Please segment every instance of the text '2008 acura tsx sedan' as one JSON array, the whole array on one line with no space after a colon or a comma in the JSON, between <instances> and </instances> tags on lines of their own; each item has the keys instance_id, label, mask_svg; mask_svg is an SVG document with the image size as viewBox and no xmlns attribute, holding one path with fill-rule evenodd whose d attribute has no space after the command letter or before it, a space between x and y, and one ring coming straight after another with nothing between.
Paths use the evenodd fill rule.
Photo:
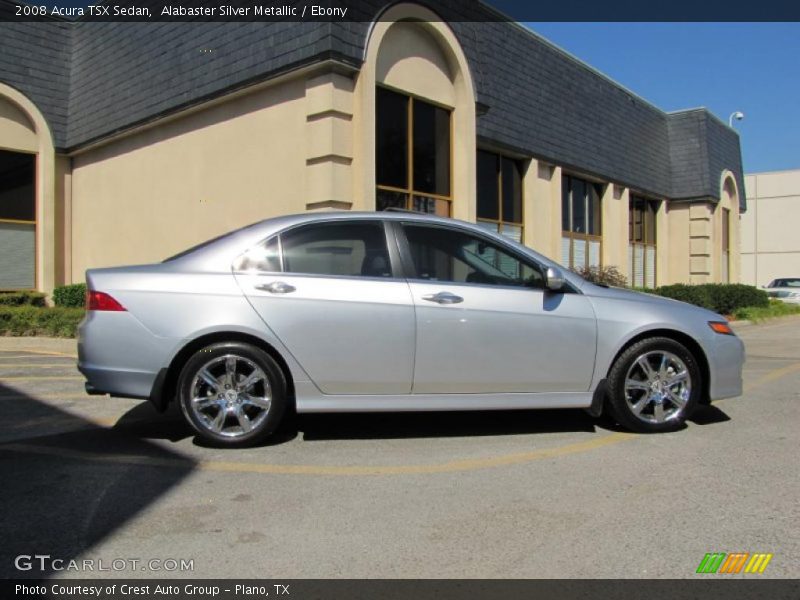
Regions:
<instances>
[{"instance_id":1,"label":"text '2008 acura tsx sedan'","mask_svg":"<svg viewBox=\"0 0 800 600\"><path fill-rule=\"evenodd\" d=\"M606 410L620 424L639 433L669 431L680 427L698 404L741 394L744 346L721 315L684 303L635 292L591 284L530 249L473 224L414 213L319 213L279 217L254 224L196 247L159 264L88 270L87 314L79 329L79 365L89 392L148 399L160 409L177 400L188 423L208 441L231 446L256 443L274 432L288 409L299 413L326 412L585 408L595 416Z\"/></svg>"}]
</instances>

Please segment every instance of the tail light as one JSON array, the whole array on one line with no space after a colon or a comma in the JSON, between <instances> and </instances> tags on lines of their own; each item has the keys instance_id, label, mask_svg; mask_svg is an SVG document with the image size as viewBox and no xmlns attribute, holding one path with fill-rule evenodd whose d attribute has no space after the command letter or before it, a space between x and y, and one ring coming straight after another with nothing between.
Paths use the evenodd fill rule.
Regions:
<instances>
[{"instance_id":1,"label":"tail light","mask_svg":"<svg viewBox=\"0 0 800 600\"><path fill-rule=\"evenodd\" d=\"M105 311L127 311L118 301L108 294L106 293L93 290L87 290L86 295L86 310Z\"/></svg>"}]
</instances>

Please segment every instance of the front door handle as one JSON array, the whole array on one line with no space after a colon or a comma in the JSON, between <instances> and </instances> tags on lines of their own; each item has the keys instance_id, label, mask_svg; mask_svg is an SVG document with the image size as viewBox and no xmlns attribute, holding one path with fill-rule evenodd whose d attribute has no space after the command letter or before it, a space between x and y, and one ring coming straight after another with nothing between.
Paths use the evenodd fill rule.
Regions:
<instances>
[{"instance_id":1,"label":"front door handle","mask_svg":"<svg viewBox=\"0 0 800 600\"><path fill-rule=\"evenodd\" d=\"M275 281L268 284L260 284L255 286L256 289L266 291L273 294L285 294L293 292L297 289L293 286L284 282L279 281Z\"/></svg>"},{"instance_id":2,"label":"front door handle","mask_svg":"<svg viewBox=\"0 0 800 600\"><path fill-rule=\"evenodd\" d=\"M424 300L444 305L455 304L463 302L463 298L459 296L449 292L444 291L434 294L421 297Z\"/></svg>"}]
</instances>

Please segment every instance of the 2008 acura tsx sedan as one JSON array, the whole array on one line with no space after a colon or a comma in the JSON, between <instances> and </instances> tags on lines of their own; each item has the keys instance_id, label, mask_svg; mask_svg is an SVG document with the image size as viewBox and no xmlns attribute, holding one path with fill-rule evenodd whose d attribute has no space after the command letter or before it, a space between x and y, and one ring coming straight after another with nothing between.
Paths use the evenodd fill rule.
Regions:
<instances>
[{"instance_id":1,"label":"2008 acura tsx sedan","mask_svg":"<svg viewBox=\"0 0 800 600\"><path fill-rule=\"evenodd\" d=\"M529 248L469 223L408 212L377 213L317 213L268 219L205 243L158 264L88 270L87 314L79 329L79 365L89 392L148 399L160 409L177 400L188 423L204 438L221 445L250 445L274 433L286 411L323 412L584 408L597 417L605 409L621 425L638 432L658 432L678 429L698 404L741 394L744 347L722 316L681 302L589 283Z\"/></svg>"}]
</instances>

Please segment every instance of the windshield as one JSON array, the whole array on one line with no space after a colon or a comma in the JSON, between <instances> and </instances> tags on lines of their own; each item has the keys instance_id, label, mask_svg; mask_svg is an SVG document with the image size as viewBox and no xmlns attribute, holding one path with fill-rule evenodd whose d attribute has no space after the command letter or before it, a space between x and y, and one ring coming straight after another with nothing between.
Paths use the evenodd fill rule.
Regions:
<instances>
[{"instance_id":1,"label":"windshield","mask_svg":"<svg viewBox=\"0 0 800 600\"><path fill-rule=\"evenodd\" d=\"M780 287L787 288L785 287L796 288L800 288L800 278L786 278L782 279L777 279L772 282L769 287Z\"/></svg>"}]
</instances>

